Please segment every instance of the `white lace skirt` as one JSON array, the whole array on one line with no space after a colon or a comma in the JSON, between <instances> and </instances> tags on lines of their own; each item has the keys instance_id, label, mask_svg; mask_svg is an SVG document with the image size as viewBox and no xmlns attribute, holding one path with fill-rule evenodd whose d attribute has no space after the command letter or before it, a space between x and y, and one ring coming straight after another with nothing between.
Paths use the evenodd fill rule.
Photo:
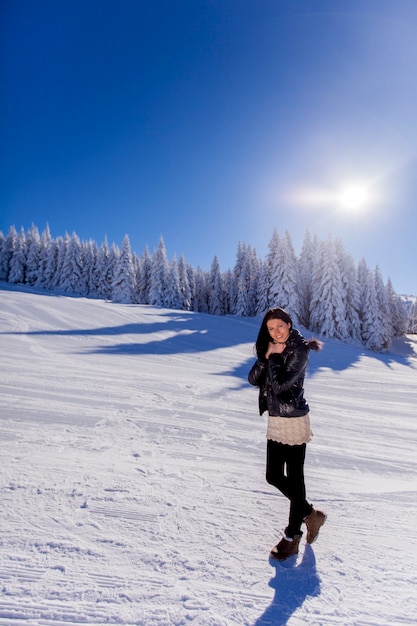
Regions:
<instances>
[{"instance_id":1,"label":"white lace skirt","mask_svg":"<svg viewBox=\"0 0 417 626\"><path fill-rule=\"evenodd\" d=\"M311 430L309 414L298 417L286 417L268 416L267 439L289 445L300 445L311 441L313 434Z\"/></svg>"}]
</instances>

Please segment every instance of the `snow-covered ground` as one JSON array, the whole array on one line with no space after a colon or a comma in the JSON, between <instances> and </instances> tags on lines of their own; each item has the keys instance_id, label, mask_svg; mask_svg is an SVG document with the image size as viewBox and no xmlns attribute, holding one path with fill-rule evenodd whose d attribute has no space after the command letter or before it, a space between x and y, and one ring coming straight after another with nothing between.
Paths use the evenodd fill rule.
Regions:
<instances>
[{"instance_id":1,"label":"snow-covered ground","mask_svg":"<svg viewBox=\"0 0 417 626\"><path fill-rule=\"evenodd\" d=\"M1 455L0 546L0 624L61 625L95 624L240 626L283 625L403 626L417 623L417 544L416 521L417 479L417 337L400 340L389 354L379 355L329 340L320 354L312 354L306 388L315 436L307 451L306 474L309 499L328 513L328 520L314 546L303 545L299 556L283 563L269 562L269 550L279 539L287 518L288 503L264 481L265 419L257 414L257 391L245 382L260 320L222 317L61 296L1 283L0 288L0 449Z\"/></svg>"}]
</instances>

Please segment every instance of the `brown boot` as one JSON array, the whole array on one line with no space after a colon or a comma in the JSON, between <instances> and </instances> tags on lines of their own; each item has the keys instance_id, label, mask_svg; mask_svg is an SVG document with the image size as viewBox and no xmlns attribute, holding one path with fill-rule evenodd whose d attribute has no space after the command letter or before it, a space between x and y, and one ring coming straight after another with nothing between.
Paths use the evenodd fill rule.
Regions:
<instances>
[{"instance_id":1,"label":"brown boot","mask_svg":"<svg viewBox=\"0 0 417 626\"><path fill-rule=\"evenodd\" d=\"M317 538L321 527L325 522L328 516L324 512L317 510L313 508L311 512L304 520L307 527L307 533L306 540L308 544L312 544Z\"/></svg>"},{"instance_id":2,"label":"brown boot","mask_svg":"<svg viewBox=\"0 0 417 626\"><path fill-rule=\"evenodd\" d=\"M298 554L300 540L302 535L297 535L293 538L283 537L277 545L273 547L270 554L272 558L282 561L294 555Z\"/></svg>"}]
</instances>

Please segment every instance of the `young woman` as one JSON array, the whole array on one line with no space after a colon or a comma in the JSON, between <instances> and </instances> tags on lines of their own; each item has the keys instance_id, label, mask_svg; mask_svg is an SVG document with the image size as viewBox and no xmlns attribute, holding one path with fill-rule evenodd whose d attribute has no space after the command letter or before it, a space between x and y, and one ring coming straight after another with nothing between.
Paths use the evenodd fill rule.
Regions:
<instances>
[{"instance_id":1,"label":"young woman","mask_svg":"<svg viewBox=\"0 0 417 626\"><path fill-rule=\"evenodd\" d=\"M326 522L326 514L314 508L306 499L306 491L304 479L304 466L306 447L312 436L309 417L309 408L304 396L303 384L310 350L320 350L323 344L315 339L305 340L297 330L293 328L291 317L286 311L280 308L275 308L267 312L261 324L256 343L257 360L251 369L248 378L249 382L259 388L259 409L261 415L268 410L266 477L267 482L276 487L290 502L289 521L281 541L271 549L271 557L283 560L298 553L300 540L302 536L301 525L305 523L307 530L306 541L311 544L316 540L321 526Z\"/></svg>"}]
</instances>

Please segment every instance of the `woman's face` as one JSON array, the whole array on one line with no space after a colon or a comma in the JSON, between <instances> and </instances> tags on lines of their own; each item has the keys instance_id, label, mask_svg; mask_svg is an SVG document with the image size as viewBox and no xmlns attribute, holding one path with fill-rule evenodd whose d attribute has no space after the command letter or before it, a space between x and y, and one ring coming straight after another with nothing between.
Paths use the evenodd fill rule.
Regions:
<instances>
[{"instance_id":1,"label":"woman's face","mask_svg":"<svg viewBox=\"0 0 417 626\"><path fill-rule=\"evenodd\" d=\"M287 323L280 319L271 319L266 323L269 334L273 341L278 342L284 343L288 339L290 332L291 328L291 324Z\"/></svg>"}]
</instances>

